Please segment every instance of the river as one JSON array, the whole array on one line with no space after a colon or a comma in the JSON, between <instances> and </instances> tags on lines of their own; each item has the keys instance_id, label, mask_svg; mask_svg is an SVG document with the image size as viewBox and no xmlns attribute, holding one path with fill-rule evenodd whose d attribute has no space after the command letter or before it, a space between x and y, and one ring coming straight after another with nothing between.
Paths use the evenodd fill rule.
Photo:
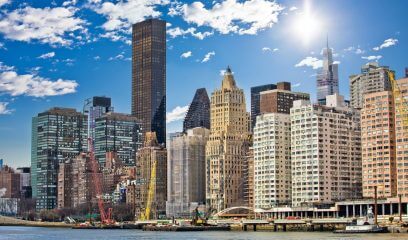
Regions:
<instances>
[{"instance_id":1,"label":"river","mask_svg":"<svg viewBox=\"0 0 408 240\"><path fill-rule=\"evenodd\" d=\"M408 234L363 234L353 235L335 234L328 232L239 232L235 231L229 232L147 232L140 230L77 230L62 228L23 227L3 227L0 227L0 240L41 240L56 239L61 240L82 239L99 240L136 239L144 240L151 239L202 240L207 239L228 240L248 240L252 239L261 240L323 240L329 239L338 240L397 240L408 239Z\"/></svg>"}]
</instances>

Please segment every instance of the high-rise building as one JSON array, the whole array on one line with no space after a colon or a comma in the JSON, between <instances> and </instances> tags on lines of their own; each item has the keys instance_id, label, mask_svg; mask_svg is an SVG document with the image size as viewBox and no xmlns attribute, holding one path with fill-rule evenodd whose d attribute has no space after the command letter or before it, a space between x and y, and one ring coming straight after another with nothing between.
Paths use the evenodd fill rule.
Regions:
<instances>
[{"instance_id":1,"label":"high-rise building","mask_svg":"<svg viewBox=\"0 0 408 240\"><path fill-rule=\"evenodd\" d=\"M250 207L254 207L254 187L255 189L254 182L254 152L252 147L249 147L247 153L245 157L245 161L243 170L244 180L244 201L246 206Z\"/></svg>"},{"instance_id":2,"label":"high-rise building","mask_svg":"<svg viewBox=\"0 0 408 240\"><path fill-rule=\"evenodd\" d=\"M149 19L135 24L132 26L132 115L136 116L142 123L143 133L150 132L156 132L159 144L165 144L166 138L166 22L158 19Z\"/></svg>"},{"instance_id":3,"label":"high-rise building","mask_svg":"<svg viewBox=\"0 0 408 240\"><path fill-rule=\"evenodd\" d=\"M196 207L205 203L205 148L209 133L209 129L202 127L188 129L186 133L177 137L172 138L169 142L168 149L168 165L167 173L168 187L166 209L166 213L168 217L192 217Z\"/></svg>"},{"instance_id":4,"label":"high-rise building","mask_svg":"<svg viewBox=\"0 0 408 240\"><path fill-rule=\"evenodd\" d=\"M113 111L113 107L111 105L111 98L107 97L95 96L93 97L85 100L85 102L83 108L83 113L88 116L88 122L87 126L88 138L91 138L94 145L95 137L95 121L96 119L101 117L105 114Z\"/></svg>"},{"instance_id":5,"label":"high-rise building","mask_svg":"<svg viewBox=\"0 0 408 240\"><path fill-rule=\"evenodd\" d=\"M20 174L20 187L21 197L24 198L30 198L32 197L31 178L31 168L29 167L18 167L15 172L19 174Z\"/></svg>"},{"instance_id":6,"label":"high-rise building","mask_svg":"<svg viewBox=\"0 0 408 240\"><path fill-rule=\"evenodd\" d=\"M299 206L305 204L324 204L347 199L357 199L361 197L361 181L362 175L360 127L360 115L359 110L347 107L342 96L335 94L326 97L326 105L312 105L309 101L301 100L295 101L290 113L291 123L291 155L292 189L292 206Z\"/></svg>"},{"instance_id":7,"label":"high-rise building","mask_svg":"<svg viewBox=\"0 0 408 240\"><path fill-rule=\"evenodd\" d=\"M135 164L135 158L137 150L142 146L142 135L141 122L136 117L126 114L110 112L95 120L95 140L94 149L96 158L102 167L106 164L106 154L109 152L116 152L122 163L129 166Z\"/></svg>"},{"instance_id":8,"label":"high-rise building","mask_svg":"<svg viewBox=\"0 0 408 240\"><path fill-rule=\"evenodd\" d=\"M211 130L209 138L206 148L206 160L207 182L208 185L206 197L207 205L213 210L219 211L234 206L245 204L244 200L243 183L244 185L243 171L245 159L248 150L249 132L249 115L246 111L245 97L242 89L238 88L230 68L228 67L224 75L221 88L214 91L211 97Z\"/></svg>"},{"instance_id":9,"label":"high-rise building","mask_svg":"<svg viewBox=\"0 0 408 240\"><path fill-rule=\"evenodd\" d=\"M408 67L406 68L405 69L405 78L408 78Z\"/></svg>"},{"instance_id":10,"label":"high-rise building","mask_svg":"<svg viewBox=\"0 0 408 240\"><path fill-rule=\"evenodd\" d=\"M381 66L376 62L368 63L362 66L360 74L349 76L350 86L350 95L351 99L350 102L351 107L360 109L363 107L364 97L365 94L371 93L391 90L391 86L388 77L389 67L385 66Z\"/></svg>"},{"instance_id":11,"label":"high-rise building","mask_svg":"<svg viewBox=\"0 0 408 240\"><path fill-rule=\"evenodd\" d=\"M282 113L267 113L258 116L254 130L254 187L254 200L255 208L270 209L270 208L285 205L290 205L291 201L291 139L290 115Z\"/></svg>"},{"instance_id":12,"label":"high-rise building","mask_svg":"<svg viewBox=\"0 0 408 240\"><path fill-rule=\"evenodd\" d=\"M397 196L397 175L395 149L396 148L395 135L395 118L394 99L391 91L382 91L382 92L368 93L364 95L363 107L361 110L361 139L362 145L363 197L374 197L374 187L377 186L377 193L380 198Z\"/></svg>"},{"instance_id":13,"label":"high-rise building","mask_svg":"<svg viewBox=\"0 0 408 240\"><path fill-rule=\"evenodd\" d=\"M59 164L65 162L66 160L74 158L82 152L87 150L87 116L73 109L65 108L53 108L49 110L38 114L33 120L32 133L32 149L31 164L33 195L37 199L36 204L36 209L54 209L57 205L57 185Z\"/></svg>"},{"instance_id":14,"label":"high-rise building","mask_svg":"<svg viewBox=\"0 0 408 240\"><path fill-rule=\"evenodd\" d=\"M408 114L402 114L402 109L400 108L405 108L407 112L406 98L408 95L408 77L401 79L397 80L398 85L401 92L405 99L403 104L397 95L395 103L395 132L396 140L395 138L396 148L395 146L396 154L397 181L397 194L404 197L408 197L408 128L406 119L408 118Z\"/></svg>"},{"instance_id":15,"label":"high-rise building","mask_svg":"<svg viewBox=\"0 0 408 240\"><path fill-rule=\"evenodd\" d=\"M15 172L14 169L10 168L10 167L6 165L1 169L0 170L0 198L19 198L21 197L20 188L20 174Z\"/></svg>"},{"instance_id":16,"label":"high-rise building","mask_svg":"<svg viewBox=\"0 0 408 240\"><path fill-rule=\"evenodd\" d=\"M278 87L274 84L267 84L265 85L251 87L251 116L250 114L251 120L251 131L252 131L255 125L257 116L260 115L260 97L261 99L260 93L264 91L276 89Z\"/></svg>"},{"instance_id":17,"label":"high-rise building","mask_svg":"<svg viewBox=\"0 0 408 240\"><path fill-rule=\"evenodd\" d=\"M145 134L144 147L139 149L136 155L136 165L137 169L136 178L136 197L135 216L138 220L145 213L148 202L148 197L149 191L153 191L153 198L151 202L150 215L144 217L151 219L158 219L166 216L167 185L167 149L158 143L155 132L149 132ZM155 165L155 175L152 176L152 170ZM154 184L150 184L151 180L155 181ZM149 188L154 185L154 190Z\"/></svg>"},{"instance_id":18,"label":"high-rise building","mask_svg":"<svg viewBox=\"0 0 408 240\"><path fill-rule=\"evenodd\" d=\"M327 40L327 45L325 49L323 49L323 63L322 70L317 75L317 100L319 104L324 105L326 100L326 96L340 93L339 92L339 83L338 68L338 64L333 62L333 55L332 50L329 46Z\"/></svg>"},{"instance_id":19,"label":"high-rise building","mask_svg":"<svg viewBox=\"0 0 408 240\"><path fill-rule=\"evenodd\" d=\"M205 88L201 88L197 90L188 110L183 123L183 132L187 132L188 129L199 127L203 127L209 129L210 127L210 101L207 92Z\"/></svg>"},{"instance_id":20,"label":"high-rise building","mask_svg":"<svg viewBox=\"0 0 408 240\"><path fill-rule=\"evenodd\" d=\"M291 92L291 86L289 82L279 82L276 89L264 91L260 93L260 114L267 113L283 113L290 114L290 109L293 105L293 101L298 100L309 100L310 98L309 94L305 93L297 92Z\"/></svg>"}]
</instances>

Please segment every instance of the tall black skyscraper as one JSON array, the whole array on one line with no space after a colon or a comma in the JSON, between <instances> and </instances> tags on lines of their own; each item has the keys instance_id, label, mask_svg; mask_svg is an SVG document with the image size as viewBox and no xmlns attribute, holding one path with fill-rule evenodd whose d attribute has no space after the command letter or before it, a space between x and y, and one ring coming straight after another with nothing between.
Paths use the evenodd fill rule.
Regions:
<instances>
[{"instance_id":1,"label":"tall black skyscraper","mask_svg":"<svg viewBox=\"0 0 408 240\"><path fill-rule=\"evenodd\" d=\"M189 129L197 127L204 127L208 129L210 129L210 101L207 92L205 88L201 88L196 90L196 92L194 97L190 105L187 113L183 123L183 131L186 132L188 128Z\"/></svg>"},{"instance_id":2,"label":"tall black skyscraper","mask_svg":"<svg viewBox=\"0 0 408 240\"><path fill-rule=\"evenodd\" d=\"M141 120L143 133L150 132L156 132L158 142L165 145L166 131L166 22L158 19L149 19L142 22L134 24L132 28L132 114Z\"/></svg>"},{"instance_id":3,"label":"tall black skyscraper","mask_svg":"<svg viewBox=\"0 0 408 240\"><path fill-rule=\"evenodd\" d=\"M251 87L251 131L252 131L254 127L256 122L256 118L260 113L260 92L269 90L273 90L277 88L278 87L274 84L266 84L268 85L263 85L259 86Z\"/></svg>"}]
</instances>

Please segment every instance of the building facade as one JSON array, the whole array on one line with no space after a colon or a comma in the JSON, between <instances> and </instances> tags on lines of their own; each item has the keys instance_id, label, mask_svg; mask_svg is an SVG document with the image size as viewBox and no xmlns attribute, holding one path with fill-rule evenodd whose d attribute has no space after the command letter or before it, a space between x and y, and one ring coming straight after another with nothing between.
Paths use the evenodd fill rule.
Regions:
<instances>
[{"instance_id":1,"label":"building facade","mask_svg":"<svg viewBox=\"0 0 408 240\"><path fill-rule=\"evenodd\" d=\"M348 199L357 199L361 197L361 179L362 173L360 129L360 115L359 111L345 106L344 99L340 96L336 94L326 97L326 106L318 105L313 105L308 101L301 100L295 101L290 114L291 122L292 196L292 205L295 206L334 203L332 202Z\"/></svg>"},{"instance_id":2,"label":"building facade","mask_svg":"<svg viewBox=\"0 0 408 240\"><path fill-rule=\"evenodd\" d=\"M68 160L74 158L82 152L87 150L87 116L73 109L65 108L52 108L50 110L40 113L33 119L31 168L32 176L33 196L37 198L36 205L37 210L44 209L54 209L57 205L57 190L58 172L59 164Z\"/></svg>"},{"instance_id":3,"label":"building facade","mask_svg":"<svg viewBox=\"0 0 408 240\"><path fill-rule=\"evenodd\" d=\"M136 219L141 219L143 214L145 214L148 206L148 197L149 191L152 191L153 197L150 208L150 216L145 216L145 218L152 219L158 219L166 216L167 185L167 149L158 143L156 134L153 132L146 133L144 147L139 149L136 155L136 197L135 215ZM155 167L155 176L152 176L153 167ZM152 185L155 189L149 189ZM150 184L152 180L154 183Z\"/></svg>"},{"instance_id":4,"label":"building facade","mask_svg":"<svg viewBox=\"0 0 408 240\"><path fill-rule=\"evenodd\" d=\"M322 69L317 75L317 100L319 104L324 105L326 100L326 96L340 93L339 92L339 83L338 68L338 64L333 62L333 53L331 47L330 49L327 41L327 45L325 49L323 49L323 64Z\"/></svg>"},{"instance_id":5,"label":"building facade","mask_svg":"<svg viewBox=\"0 0 408 240\"><path fill-rule=\"evenodd\" d=\"M92 139L94 145L95 137L95 128L96 126L95 121L96 119L101 117L105 114L109 112L113 112L113 108L111 105L111 98L107 97L95 96L93 97L85 100L84 106L83 109L83 113L88 116L88 120L87 127L88 138Z\"/></svg>"},{"instance_id":6,"label":"building facade","mask_svg":"<svg viewBox=\"0 0 408 240\"><path fill-rule=\"evenodd\" d=\"M110 112L95 120L95 142L94 149L96 158L102 167L105 165L108 152L116 152L117 156L122 162L125 165L130 166L135 165L135 158L137 150L142 146L143 133L140 121L136 117L126 114Z\"/></svg>"},{"instance_id":7,"label":"building facade","mask_svg":"<svg viewBox=\"0 0 408 240\"><path fill-rule=\"evenodd\" d=\"M0 170L0 198L20 198L21 196L20 181L20 174L15 172L13 169L6 165L1 169Z\"/></svg>"},{"instance_id":8,"label":"building facade","mask_svg":"<svg viewBox=\"0 0 408 240\"><path fill-rule=\"evenodd\" d=\"M246 111L245 97L242 89L238 88L230 68L228 67L224 75L221 88L214 91L211 97L211 132L207 143L206 150L207 192L206 196L207 205L213 211L219 211L234 206L245 204L244 199L243 186L244 182L243 173L243 168L249 140L249 115Z\"/></svg>"},{"instance_id":9,"label":"building facade","mask_svg":"<svg viewBox=\"0 0 408 240\"><path fill-rule=\"evenodd\" d=\"M290 114L290 109L293 105L293 101L298 100L309 100L310 98L309 94L305 93L297 92L291 92L291 86L289 82L281 82L277 84L277 89L272 90L264 91L260 93L260 114L269 113L283 113Z\"/></svg>"},{"instance_id":10,"label":"building facade","mask_svg":"<svg viewBox=\"0 0 408 240\"><path fill-rule=\"evenodd\" d=\"M166 136L166 22L158 19L148 19L144 21L134 24L132 28L132 114L140 120L142 124L143 133L150 132L156 132L159 144L165 144Z\"/></svg>"},{"instance_id":11,"label":"building facade","mask_svg":"<svg viewBox=\"0 0 408 240\"><path fill-rule=\"evenodd\" d=\"M255 125L256 119L256 117L261 114L260 109L260 97L261 99L260 93L264 91L276 89L278 87L274 84L268 84L264 85L252 87L251 88L251 111L250 115L251 119L251 132Z\"/></svg>"},{"instance_id":12,"label":"building facade","mask_svg":"<svg viewBox=\"0 0 408 240\"><path fill-rule=\"evenodd\" d=\"M199 205L205 204L205 148L209 133L209 129L202 127L197 128L189 129L186 133L180 136L172 138L169 143L168 150L167 176L168 184L166 210L167 217L192 217L195 209Z\"/></svg>"},{"instance_id":13,"label":"building facade","mask_svg":"<svg viewBox=\"0 0 408 240\"><path fill-rule=\"evenodd\" d=\"M363 197L374 198L374 187L377 186L377 193L380 198L396 196L397 190L397 175L395 149L396 145L395 138L395 116L394 101L392 92L388 91L369 93L364 95L364 102L361 111L361 121L362 135L361 133L362 149L363 191Z\"/></svg>"},{"instance_id":14,"label":"building facade","mask_svg":"<svg viewBox=\"0 0 408 240\"><path fill-rule=\"evenodd\" d=\"M289 114L277 113L266 113L257 117L257 121L254 130L254 198L255 208L269 209L273 207L291 204L291 146L291 123Z\"/></svg>"},{"instance_id":15,"label":"building facade","mask_svg":"<svg viewBox=\"0 0 408 240\"><path fill-rule=\"evenodd\" d=\"M246 206L250 207L254 207L254 187L255 189L254 182L254 171L255 173L254 164L254 151L252 147L249 147L246 155L245 158L243 173L244 177L244 201Z\"/></svg>"},{"instance_id":16,"label":"building facade","mask_svg":"<svg viewBox=\"0 0 408 240\"><path fill-rule=\"evenodd\" d=\"M199 88L196 92L194 97L190 105L186 115L184 119L183 126L183 132L187 132L188 129L199 127L203 127L209 129L210 127L210 101L207 92L205 88Z\"/></svg>"},{"instance_id":17,"label":"building facade","mask_svg":"<svg viewBox=\"0 0 408 240\"><path fill-rule=\"evenodd\" d=\"M365 94L386 91L390 91L391 87L390 82L388 77L389 67L383 66L380 67L377 62L369 63L362 66L360 74L349 76L350 88L350 103L351 107L360 109L363 107L364 97Z\"/></svg>"}]
</instances>

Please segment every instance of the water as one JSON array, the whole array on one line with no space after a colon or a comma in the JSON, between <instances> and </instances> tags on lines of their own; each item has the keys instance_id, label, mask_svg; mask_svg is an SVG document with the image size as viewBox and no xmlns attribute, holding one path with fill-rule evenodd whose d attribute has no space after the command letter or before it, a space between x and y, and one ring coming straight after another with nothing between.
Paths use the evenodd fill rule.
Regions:
<instances>
[{"instance_id":1,"label":"water","mask_svg":"<svg viewBox=\"0 0 408 240\"><path fill-rule=\"evenodd\" d=\"M261 240L323 240L329 239L336 240L397 240L408 239L408 234L365 234L351 235L335 234L328 232L233 232L147 232L139 230L77 230L62 228L19 227L0 227L0 240L18 240L41 240L56 239L61 240L82 239L93 240L91 239L104 240L129 239L136 240L154 239L199 240L207 239L228 240L248 240L252 239Z\"/></svg>"}]
</instances>

